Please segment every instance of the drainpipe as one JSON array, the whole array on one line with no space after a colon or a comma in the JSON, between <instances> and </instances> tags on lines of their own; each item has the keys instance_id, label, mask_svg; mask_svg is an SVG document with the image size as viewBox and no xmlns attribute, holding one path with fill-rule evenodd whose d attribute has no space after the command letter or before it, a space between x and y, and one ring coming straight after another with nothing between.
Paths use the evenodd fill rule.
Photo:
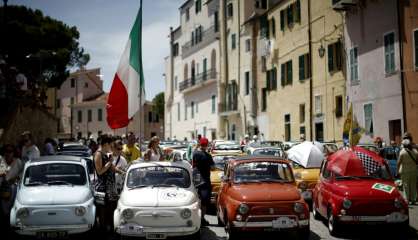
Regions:
<instances>
[{"instance_id":1,"label":"drainpipe","mask_svg":"<svg viewBox=\"0 0 418 240\"><path fill-rule=\"evenodd\" d=\"M168 108L170 108L170 137L172 140L172 110L173 102L174 88L173 84L174 74L174 63L173 48L174 38L173 27L170 27L170 77L169 75L170 83L170 95L168 99L169 105L168 103Z\"/></svg>"},{"instance_id":2,"label":"drainpipe","mask_svg":"<svg viewBox=\"0 0 418 240\"><path fill-rule=\"evenodd\" d=\"M220 67L221 71L220 78L218 83L218 134L218 138L225 138L226 136L225 132L226 124L225 118L219 115L220 111L226 111L222 107L226 105L225 90L228 77L228 64L227 41L227 35L226 28L227 30L226 15L226 0L220 0L219 14L220 18L220 42L219 40L220 48Z\"/></svg>"},{"instance_id":3,"label":"drainpipe","mask_svg":"<svg viewBox=\"0 0 418 240\"><path fill-rule=\"evenodd\" d=\"M403 58L403 54L402 37L401 33L402 27L401 20L402 22L401 14L401 10L400 1L396 1L397 6L398 28L398 41L399 45L400 63L401 86L402 98L403 122L404 132L408 131L407 130L407 125L406 108L405 97L406 99L405 86L404 67Z\"/></svg>"},{"instance_id":4,"label":"drainpipe","mask_svg":"<svg viewBox=\"0 0 418 240\"><path fill-rule=\"evenodd\" d=\"M308 36L309 46L310 66L310 70L309 75L310 73L309 90L309 99L310 123L309 121L310 129L310 140L313 141L313 98L312 100L313 94L313 63L312 44L312 35L311 31L312 27L311 18L311 0L308 0Z\"/></svg>"},{"instance_id":5,"label":"drainpipe","mask_svg":"<svg viewBox=\"0 0 418 240\"><path fill-rule=\"evenodd\" d=\"M240 115L242 115L242 119L240 120L244 121L243 128L242 136L244 136L246 131L246 110L245 103L240 95L240 92L242 91L239 90L241 85L240 79L241 73L241 60L240 62L241 54L240 49L241 43L240 45L241 40L240 33L241 33L240 14L241 8L241 4L240 6L241 1L238 0L237 3L237 10L238 8L237 15L238 22L237 27L237 50L238 52L237 57L238 55L237 63L238 67L237 76L237 82L238 82L237 86L238 96L237 101L241 98L243 106L244 113Z\"/></svg>"}]
</instances>

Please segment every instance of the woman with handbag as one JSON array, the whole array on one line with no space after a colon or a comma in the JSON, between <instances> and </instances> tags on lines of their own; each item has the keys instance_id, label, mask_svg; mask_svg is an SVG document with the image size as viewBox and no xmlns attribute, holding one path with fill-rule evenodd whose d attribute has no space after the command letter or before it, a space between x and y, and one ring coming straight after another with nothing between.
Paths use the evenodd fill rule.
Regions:
<instances>
[{"instance_id":1,"label":"woman with handbag","mask_svg":"<svg viewBox=\"0 0 418 240\"><path fill-rule=\"evenodd\" d=\"M99 195L98 193L104 194L104 199L96 202L99 219L100 227L104 230L109 232L113 232L113 213L116 208L118 199L118 195L116 187L115 176L115 172L122 174L123 172L114 165L112 160L111 151L111 146L113 142L112 138L107 135L102 135L100 138L100 144L99 148L96 152L94 157L94 161L96 172L98 178L95 187L95 195Z\"/></svg>"},{"instance_id":2,"label":"woman with handbag","mask_svg":"<svg viewBox=\"0 0 418 240\"><path fill-rule=\"evenodd\" d=\"M8 221L11 209L16 195L17 187L17 183L20 177L21 173L23 169L23 164L21 160L15 157L17 154L17 150L15 146L10 144L4 145L4 159L1 159L0 165L2 166L0 170L0 202L1 208L0 208L2 220Z\"/></svg>"}]
</instances>

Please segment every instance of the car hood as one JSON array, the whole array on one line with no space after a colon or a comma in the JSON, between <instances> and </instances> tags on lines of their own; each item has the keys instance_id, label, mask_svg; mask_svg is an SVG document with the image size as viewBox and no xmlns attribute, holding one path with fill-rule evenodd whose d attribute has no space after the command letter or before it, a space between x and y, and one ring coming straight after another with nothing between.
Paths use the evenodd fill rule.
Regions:
<instances>
[{"instance_id":1,"label":"car hood","mask_svg":"<svg viewBox=\"0 0 418 240\"><path fill-rule=\"evenodd\" d=\"M211 173L210 180L211 178L211 183L219 183L221 182L221 178L223 175L223 171L219 170L212 170Z\"/></svg>"},{"instance_id":2,"label":"car hood","mask_svg":"<svg viewBox=\"0 0 418 240\"><path fill-rule=\"evenodd\" d=\"M120 200L123 205L135 207L174 207L190 205L197 200L197 196L195 192L191 190L181 188L169 187L171 188L145 187L146 188L130 189L125 189L120 196Z\"/></svg>"},{"instance_id":3,"label":"car hood","mask_svg":"<svg viewBox=\"0 0 418 240\"><path fill-rule=\"evenodd\" d=\"M299 177L298 179L306 181L316 181L319 179L320 169L318 168L299 168L293 170L295 178L299 175L300 175L300 179Z\"/></svg>"},{"instance_id":4,"label":"car hood","mask_svg":"<svg viewBox=\"0 0 418 240\"><path fill-rule=\"evenodd\" d=\"M238 201L249 202L259 202L282 201L292 201L299 200L301 197L299 192L295 185L287 183L250 183L248 184L238 184L231 187L229 193L231 197Z\"/></svg>"},{"instance_id":5,"label":"car hood","mask_svg":"<svg viewBox=\"0 0 418 240\"><path fill-rule=\"evenodd\" d=\"M394 198L399 196L400 194L396 187L395 183L391 181L379 180L374 179L366 180L341 180L335 181L335 193L341 196L349 197L355 199L364 199L371 198L376 199L383 198L381 199L388 198ZM383 184L390 187L394 189L389 193L379 189L376 189L376 184Z\"/></svg>"},{"instance_id":6,"label":"car hood","mask_svg":"<svg viewBox=\"0 0 418 240\"><path fill-rule=\"evenodd\" d=\"M85 202L92 198L92 192L88 187L84 186L35 186L33 187L24 187L19 190L17 196L17 200L23 205L63 205L80 204Z\"/></svg>"}]
</instances>

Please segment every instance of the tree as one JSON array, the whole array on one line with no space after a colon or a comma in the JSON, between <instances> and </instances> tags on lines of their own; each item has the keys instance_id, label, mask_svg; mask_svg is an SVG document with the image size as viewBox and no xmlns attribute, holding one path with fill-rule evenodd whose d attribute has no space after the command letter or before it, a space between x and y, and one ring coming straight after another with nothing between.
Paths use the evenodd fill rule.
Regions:
<instances>
[{"instance_id":1,"label":"tree","mask_svg":"<svg viewBox=\"0 0 418 240\"><path fill-rule=\"evenodd\" d=\"M0 42L2 49L2 53L6 56L6 60L11 66L15 66L21 72L25 73L30 81L46 82L48 86L55 87L60 86L63 81L68 77L70 68L83 66L87 64L90 58L79 45L78 41L80 34L75 26L71 27L62 22L45 15L39 10L33 10L23 6L7 6L6 18L4 18L4 7L0 7L0 18L5 20L5 25L3 22L1 33L7 32L0 38Z\"/></svg>"},{"instance_id":2,"label":"tree","mask_svg":"<svg viewBox=\"0 0 418 240\"><path fill-rule=\"evenodd\" d=\"M152 101L153 103L153 109L163 120L164 116L165 102L164 96L164 92L161 92L155 96Z\"/></svg>"}]
</instances>

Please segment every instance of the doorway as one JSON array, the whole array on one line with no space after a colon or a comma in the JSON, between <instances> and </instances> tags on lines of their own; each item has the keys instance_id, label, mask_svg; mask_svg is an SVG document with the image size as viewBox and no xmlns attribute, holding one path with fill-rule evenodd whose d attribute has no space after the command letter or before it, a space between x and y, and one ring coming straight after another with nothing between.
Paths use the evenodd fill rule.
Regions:
<instances>
[{"instance_id":1,"label":"doorway","mask_svg":"<svg viewBox=\"0 0 418 240\"><path fill-rule=\"evenodd\" d=\"M402 143L401 142L402 131L401 120L399 119L395 120L393 120L389 121L389 133L390 141L393 140L398 144Z\"/></svg>"},{"instance_id":2,"label":"doorway","mask_svg":"<svg viewBox=\"0 0 418 240\"><path fill-rule=\"evenodd\" d=\"M320 123L315 123L315 140L319 142L323 142L324 140L324 135L323 122L318 122Z\"/></svg>"}]
</instances>

